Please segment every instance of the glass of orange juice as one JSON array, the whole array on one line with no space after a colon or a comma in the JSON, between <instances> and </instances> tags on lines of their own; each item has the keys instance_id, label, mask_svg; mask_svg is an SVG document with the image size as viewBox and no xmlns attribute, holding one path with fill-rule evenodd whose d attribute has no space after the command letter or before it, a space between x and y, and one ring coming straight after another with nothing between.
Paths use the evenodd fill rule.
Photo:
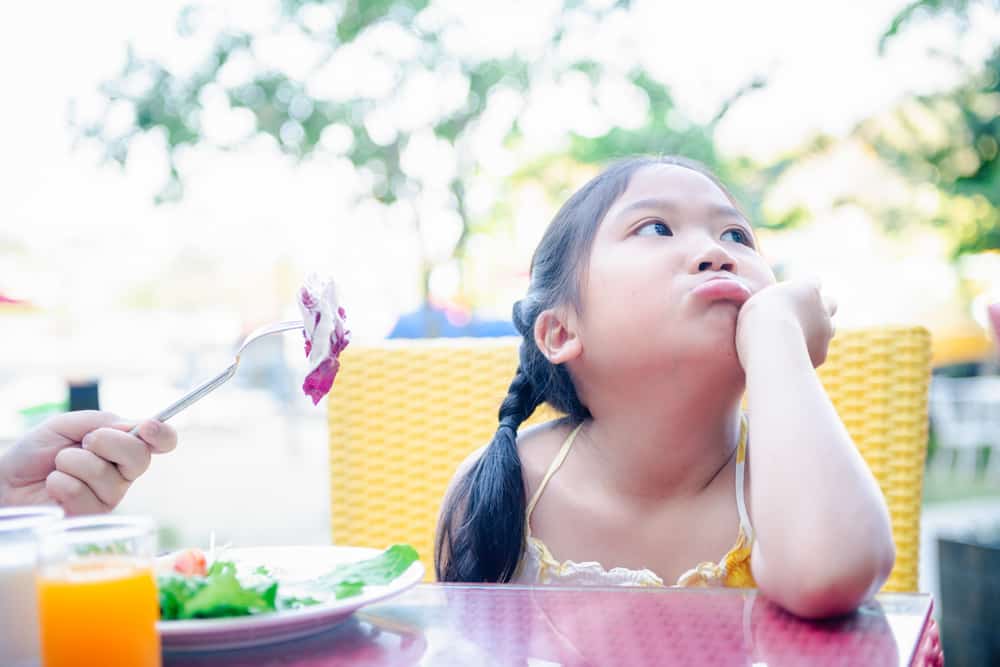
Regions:
<instances>
[{"instance_id":1,"label":"glass of orange juice","mask_svg":"<svg viewBox=\"0 0 1000 667\"><path fill-rule=\"evenodd\" d=\"M61 521L39 531L39 571L37 583L42 662L43 667L159 667L161 663L160 646L156 626L158 618L158 598L154 575L155 531L151 519L134 517L94 516Z\"/></svg>"}]
</instances>

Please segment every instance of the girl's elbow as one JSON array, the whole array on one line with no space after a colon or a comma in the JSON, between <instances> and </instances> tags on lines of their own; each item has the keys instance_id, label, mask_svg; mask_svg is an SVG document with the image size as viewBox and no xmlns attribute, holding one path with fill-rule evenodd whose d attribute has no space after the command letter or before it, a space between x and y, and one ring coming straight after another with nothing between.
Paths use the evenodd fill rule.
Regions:
<instances>
[{"instance_id":1,"label":"girl's elbow","mask_svg":"<svg viewBox=\"0 0 1000 667\"><path fill-rule=\"evenodd\" d=\"M841 616L853 612L875 592L878 587L871 578L863 577L852 579L838 579L831 577L824 577L817 581L808 583L778 603L788 611L803 618L820 619Z\"/></svg>"},{"instance_id":2,"label":"girl's elbow","mask_svg":"<svg viewBox=\"0 0 1000 667\"><path fill-rule=\"evenodd\" d=\"M843 615L854 611L880 589L891 572L895 561L895 547L889 539L852 554L829 552L825 560L811 560L812 565L798 576L787 576L770 597L788 611L800 617L818 619ZM769 595L769 591L762 587L762 593Z\"/></svg>"},{"instance_id":3,"label":"girl's elbow","mask_svg":"<svg viewBox=\"0 0 1000 667\"><path fill-rule=\"evenodd\" d=\"M862 595L839 584L828 587L817 582L801 588L787 595L773 600L785 610L799 617L807 619L821 619L839 616L850 613L857 609L864 599Z\"/></svg>"},{"instance_id":4,"label":"girl's elbow","mask_svg":"<svg viewBox=\"0 0 1000 667\"><path fill-rule=\"evenodd\" d=\"M876 590L881 589L882 586L889 577L895 565L896 555L896 551L894 542L890 534L889 539L884 543L878 555L877 570L877 586Z\"/></svg>"},{"instance_id":5,"label":"girl's elbow","mask_svg":"<svg viewBox=\"0 0 1000 667\"><path fill-rule=\"evenodd\" d=\"M862 591L858 604L864 601L879 591L889 577L895 565L896 551L891 529L891 524L886 523L881 530L873 531L872 536L867 542L856 550L853 560L845 558L845 565L850 565L840 575L843 580L854 583L855 587Z\"/></svg>"}]
</instances>

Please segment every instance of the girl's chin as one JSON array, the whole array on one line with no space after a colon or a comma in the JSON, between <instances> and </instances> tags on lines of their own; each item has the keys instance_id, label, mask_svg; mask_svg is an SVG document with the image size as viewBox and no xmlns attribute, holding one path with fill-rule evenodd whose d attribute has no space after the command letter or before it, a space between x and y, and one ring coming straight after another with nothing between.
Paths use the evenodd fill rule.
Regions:
<instances>
[{"instance_id":1,"label":"girl's chin","mask_svg":"<svg viewBox=\"0 0 1000 667\"><path fill-rule=\"evenodd\" d=\"M678 346L676 353L681 358L688 356L701 362L711 365L725 366L734 363L739 365L735 342L736 326L735 320L723 320L712 326L706 326L700 328L687 337L684 343Z\"/></svg>"},{"instance_id":2,"label":"girl's chin","mask_svg":"<svg viewBox=\"0 0 1000 667\"><path fill-rule=\"evenodd\" d=\"M695 330L679 335L672 336L670 341L659 343L652 347L637 343L635 347L625 346L634 353L629 355L630 361L629 365L650 368L676 369L695 364L699 369L723 371L734 370L743 371L738 358L735 340L735 325L730 327L720 326Z\"/></svg>"},{"instance_id":3,"label":"girl's chin","mask_svg":"<svg viewBox=\"0 0 1000 667\"><path fill-rule=\"evenodd\" d=\"M729 337L735 340L739 311L739 306L730 302L717 302L689 321L689 325L696 330L698 337L702 338L717 339Z\"/></svg>"}]
</instances>

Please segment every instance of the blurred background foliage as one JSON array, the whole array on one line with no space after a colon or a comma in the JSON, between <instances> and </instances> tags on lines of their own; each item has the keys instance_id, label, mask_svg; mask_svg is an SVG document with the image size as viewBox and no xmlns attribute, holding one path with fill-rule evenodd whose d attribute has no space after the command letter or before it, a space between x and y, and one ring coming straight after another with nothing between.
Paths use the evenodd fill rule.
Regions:
<instances>
[{"instance_id":1,"label":"blurred background foliage","mask_svg":"<svg viewBox=\"0 0 1000 667\"><path fill-rule=\"evenodd\" d=\"M205 146L233 152L264 136L287 155L301 161L318 152L346 157L368 185L358 196L388 206L430 194L442 205L430 212L416 208L410 220L420 240L421 294L428 303L434 269L446 263L456 267L461 285L470 270L467 250L475 236L514 235L517 222L511 200L526 184L543 189L550 201L561 200L600 164L635 153L679 153L703 162L729 184L758 227L781 231L809 222L812 213L799 203L769 204L775 185L797 164L837 150L838 141L820 134L797 149L762 164L746 156L722 156L716 142L716 126L741 99L769 85L765 76L754 76L735 89L707 121L698 122L679 110L668 83L603 51L581 49L574 38L630 9L628 0L599 3L564 0L538 30L540 46L529 54L515 48L489 53L462 45L463 19L444 3L427 0L283 0L272 24L251 30L203 25L205 6L190 5L177 16L177 35L208 45L193 71L179 73L130 47L123 69L101 86L104 113L74 120L79 138L99 145L106 160L125 165L136 137L155 133L169 162L169 177L155 196L159 203L179 202L185 193L184 153ZM944 52L936 55L964 69L964 79L952 89L906 97L892 109L859 122L850 138L879 160L888 173L911 184L913 196L887 198L846 193L835 205L861 205L884 231L897 234L918 227L933 229L947 240L952 258L1000 249L1000 184L997 167L1000 132L1000 41L985 61L973 67ZM946 22L961 36L976 5L1000 9L998 0L919 0L900 9L873 48L884 54L912 26L929 21ZM591 109L569 108L565 113L593 119L552 129L559 139L538 151L526 140L520 123L531 104L560 104L559 90L583 90ZM261 34L282 34L288 49L303 52L305 65L292 71L269 66L256 50ZM482 154L484 146L501 147L503 158L514 163L501 180L484 172ZM207 131L204 116L210 105L223 106L240 122L222 133ZM444 251L427 240L433 227L453 226ZM472 201L483 180L493 180L488 203ZM625 117L604 112L610 97L629 110ZM125 113L129 122L109 122Z\"/></svg>"},{"instance_id":2,"label":"blurred background foliage","mask_svg":"<svg viewBox=\"0 0 1000 667\"><path fill-rule=\"evenodd\" d=\"M579 58L560 47L577 27L606 20L609 13L627 11L629 2L620 0L598 10L577 0L565 0L545 34L541 58L529 60L516 53L491 58L450 48L449 35L463 26L425 0L284 0L272 31L287 31L313 54L313 64L298 77L264 66L255 55L256 34L226 29L215 34L199 68L188 74L174 74L165 64L139 55L131 46L123 70L100 87L106 103L104 113L88 121L75 120L80 137L98 142L106 159L125 166L133 140L145 133L159 134L170 165L170 177L156 196L158 203L176 202L184 196L184 174L177 156L202 144L236 152L256 135L267 135L284 153L302 159L317 151L337 151L369 178L368 196L387 206L436 185L407 163L407 147L432 142L441 149L451 168L446 184L450 206L462 225L445 260L463 259L470 236L510 226L510 209L500 196L484 216L472 216L466 199L478 172L474 142L485 130L506 147L516 149L522 140L518 115L541 88L564 85L585 86L597 106L601 94L625 95L637 114L628 127L606 123L586 135L567 130L559 151L533 156L518 167L507 188L534 178L555 198L566 195L590 166L637 153L679 153L705 163L730 185L753 219L763 227L784 228L802 218L800 210L769 216L761 207L767 189L791 163L792 158L768 165L720 158L713 138L716 125L742 96L766 85L764 78L755 77L733 93L707 123L699 124L678 111L668 85L641 69L622 70L593 57ZM205 131L201 116L207 104L221 96L232 110L241 110L252 118L243 135L218 142ZM372 85L347 81L352 60L360 51L383 68L384 80ZM177 18L178 35L197 34L202 8L190 5ZM125 107L131 121L123 126L106 120ZM428 257L423 260L424 296L435 261ZM408 113L418 97L436 104L421 104L420 118ZM339 82L323 87L315 81L333 76ZM417 230L435 221L416 218Z\"/></svg>"}]
</instances>

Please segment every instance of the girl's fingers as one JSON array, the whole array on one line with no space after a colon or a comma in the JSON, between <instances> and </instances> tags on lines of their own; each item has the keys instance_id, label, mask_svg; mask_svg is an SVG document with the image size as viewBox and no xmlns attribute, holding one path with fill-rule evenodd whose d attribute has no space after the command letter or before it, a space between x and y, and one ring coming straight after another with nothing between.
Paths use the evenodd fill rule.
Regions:
<instances>
[{"instance_id":1,"label":"girl's fingers","mask_svg":"<svg viewBox=\"0 0 1000 667\"><path fill-rule=\"evenodd\" d=\"M829 295L825 294L822 297L824 307L829 317L833 317L836 313L838 309L838 304L835 298Z\"/></svg>"}]
</instances>

